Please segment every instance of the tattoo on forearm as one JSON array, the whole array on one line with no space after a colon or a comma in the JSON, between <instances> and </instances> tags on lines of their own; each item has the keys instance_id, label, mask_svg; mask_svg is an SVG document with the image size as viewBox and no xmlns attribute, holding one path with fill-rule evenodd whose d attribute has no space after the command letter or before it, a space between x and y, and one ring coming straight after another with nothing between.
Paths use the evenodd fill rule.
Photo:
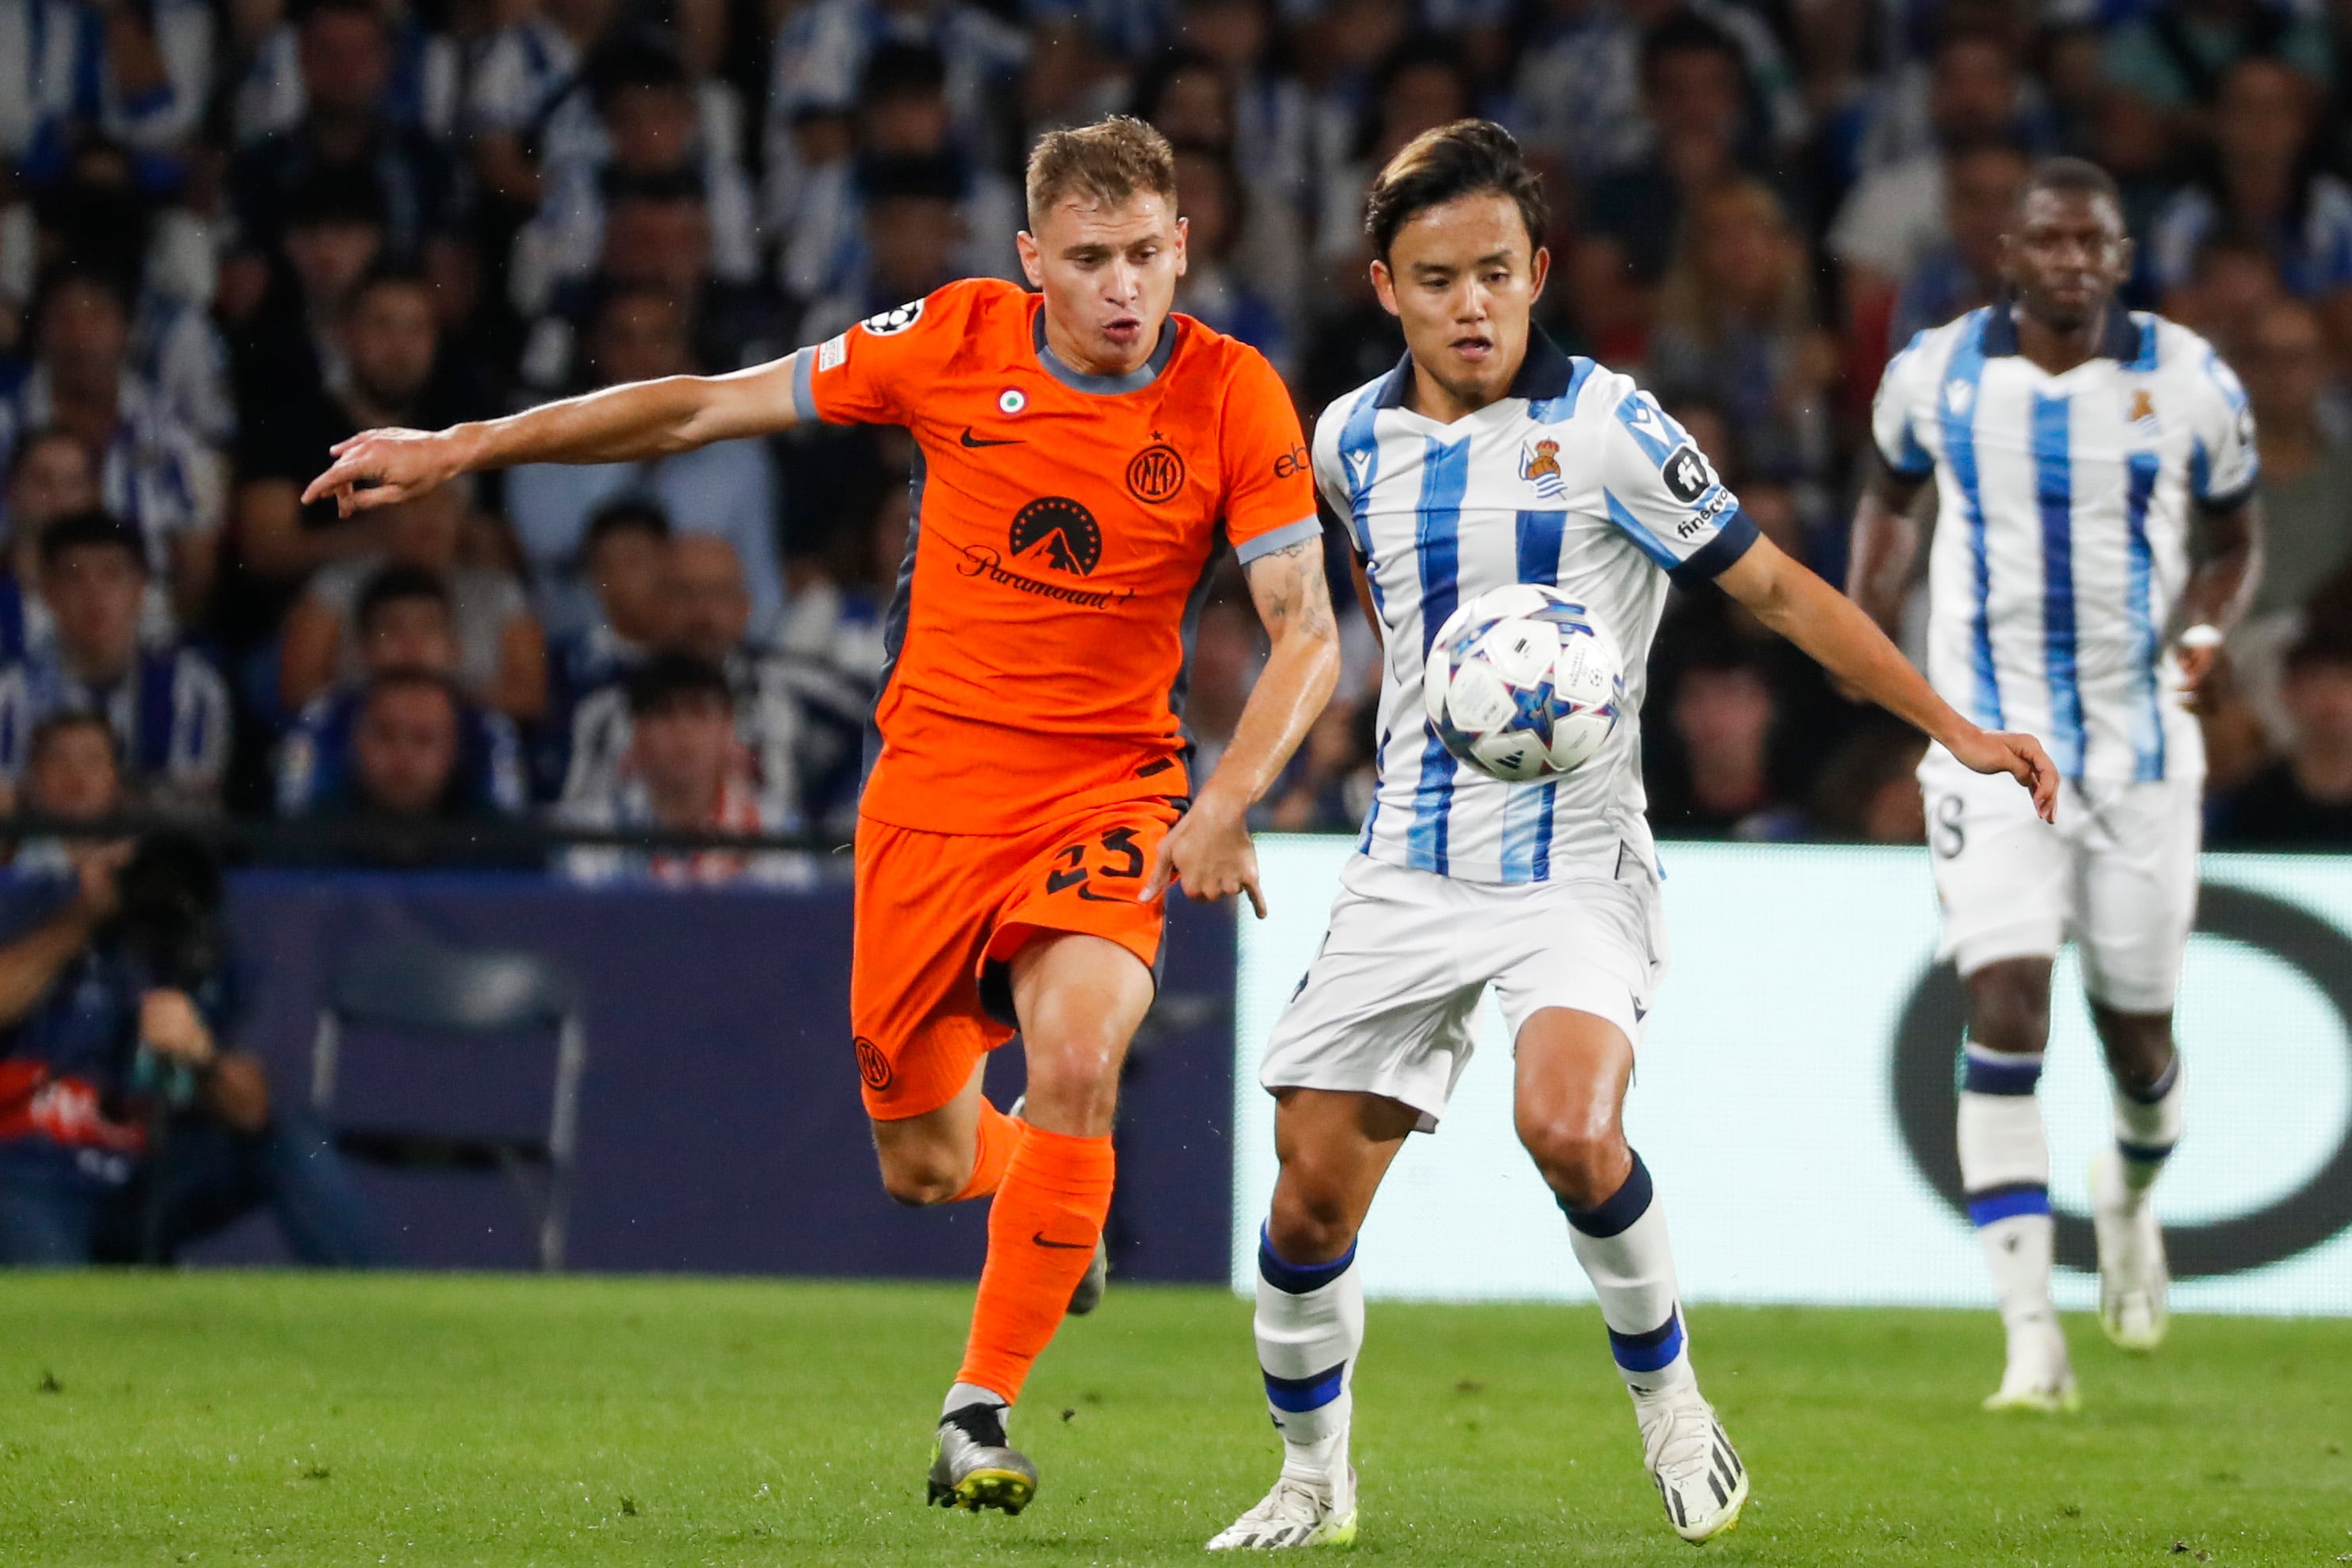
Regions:
<instances>
[{"instance_id":1,"label":"tattoo on forearm","mask_svg":"<svg viewBox=\"0 0 2352 1568\"><path fill-rule=\"evenodd\" d=\"M1250 563L1247 574L1263 619L1270 635L1279 636L1296 616L1299 629L1318 640L1336 635L1335 616L1320 570L1319 543L1317 540L1315 554L1310 558L1308 541L1272 550Z\"/></svg>"}]
</instances>

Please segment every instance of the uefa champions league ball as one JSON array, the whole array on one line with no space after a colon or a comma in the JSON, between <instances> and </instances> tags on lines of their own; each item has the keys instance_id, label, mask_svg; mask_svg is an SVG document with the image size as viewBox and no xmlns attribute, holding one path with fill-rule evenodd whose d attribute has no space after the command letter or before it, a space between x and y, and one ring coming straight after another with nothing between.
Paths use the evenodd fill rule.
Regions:
<instances>
[{"instance_id":1,"label":"uefa champions league ball","mask_svg":"<svg viewBox=\"0 0 2352 1568\"><path fill-rule=\"evenodd\" d=\"M1617 724L1624 703L1623 670L1618 647L1580 605L1552 586L1516 583L1488 591L1460 605L1444 624L1431 646L1423 687L1428 720L1445 748L1461 762L1507 782L1530 782L1566 774L1597 754Z\"/></svg>"}]
</instances>

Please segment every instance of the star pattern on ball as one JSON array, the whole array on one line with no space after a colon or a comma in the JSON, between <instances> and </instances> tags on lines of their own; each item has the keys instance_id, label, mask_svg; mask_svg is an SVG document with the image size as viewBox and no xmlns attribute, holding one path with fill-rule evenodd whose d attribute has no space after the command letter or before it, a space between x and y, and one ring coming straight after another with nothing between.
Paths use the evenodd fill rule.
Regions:
<instances>
[{"instance_id":1,"label":"star pattern on ball","mask_svg":"<svg viewBox=\"0 0 2352 1568\"><path fill-rule=\"evenodd\" d=\"M1546 679L1534 685L1516 688L1511 693L1516 710L1511 728L1533 733L1547 750L1553 745L1554 724L1576 712L1575 703L1558 695L1552 681Z\"/></svg>"}]
</instances>

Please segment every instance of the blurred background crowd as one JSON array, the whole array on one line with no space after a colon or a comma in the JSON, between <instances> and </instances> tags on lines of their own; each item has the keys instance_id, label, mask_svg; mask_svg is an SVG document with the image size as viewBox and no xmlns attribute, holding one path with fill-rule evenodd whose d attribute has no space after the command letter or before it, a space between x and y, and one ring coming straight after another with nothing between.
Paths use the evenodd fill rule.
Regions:
<instances>
[{"instance_id":1,"label":"blurred background crowd","mask_svg":"<svg viewBox=\"0 0 2352 1568\"><path fill-rule=\"evenodd\" d=\"M0 780L22 809L71 817L122 807L365 825L338 853L406 866L453 853L406 825L516 822L846 837L881 656L879 618L907 540L910 445L900 431L803 430L641 464L523 468L349 521L299 499L335 442L372 425L439 426L624 380L756 363L964 275L1014 275L1021 156L1036 132L1124 109L1174 142L1192 257L1178 307L1264 350L1307 416L1394 362L1402 342L1370 292L1358 205L1371 171L1419 131L1471 112L1504 120L1542 161L1557 213L1546 329L1654 387L1777 541L1839 581L1869 401L1891 346L1994 295L1998 230L2032 157L2087 154L2121 181L2140 250L2130 298L2204 331L2244 374L2259 420L2270 551L2252 617L2204 699L2216 842L2352 844L2352 3L2158 0L0 0ZM1916 738L1851 704L1710 588L1676 599L1654 658L1646 733L1655 821L1668 835L1917 841ZM1375 647L1351 616L1349 675L1262 818L1270 828L1352 830L1367 801ZM1211 764L1262 657L1255 618L1235 579L1202 620L1187 721ZM585 846L557 860L582 879L791 878L789 858ZM483 835L470 858L536 860L524 840ZM1334 591L1352 600L1334 532Z\"/></svg>"}]
</instances>

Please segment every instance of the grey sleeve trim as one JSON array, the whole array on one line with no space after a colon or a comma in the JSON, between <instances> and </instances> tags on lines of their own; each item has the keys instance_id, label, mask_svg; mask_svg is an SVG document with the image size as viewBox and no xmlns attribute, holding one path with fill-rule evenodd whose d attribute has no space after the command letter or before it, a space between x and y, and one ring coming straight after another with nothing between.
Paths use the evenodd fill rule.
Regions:
<instances>
[{"instance_id":1,"label":"grey sleeve trim","mask_svg":"<svg viewBox=\"0 0 2352 1568\"><path fill-rule=\"evenodd\" d=\"M814 395L813 381L814 371L814 358L811 349L805 347L796 351L791 357L793 363L792 381L793 390L793 409L795 419L802 423L817 423L820 419Z\"/></svg>"},{"instance_id":2,"label":"grey sleeve trim","mask_svg":"<svg viewBox=\"0 0 2352 1568\"><path fill-rule=\"evenodd\" d=\"M1236 546L1234 553L1238 563L1244 565L1265 555L1320 536L1322 525L1318 516L1311 515L1255 537Z\"/></svg>"}]
</instances>

